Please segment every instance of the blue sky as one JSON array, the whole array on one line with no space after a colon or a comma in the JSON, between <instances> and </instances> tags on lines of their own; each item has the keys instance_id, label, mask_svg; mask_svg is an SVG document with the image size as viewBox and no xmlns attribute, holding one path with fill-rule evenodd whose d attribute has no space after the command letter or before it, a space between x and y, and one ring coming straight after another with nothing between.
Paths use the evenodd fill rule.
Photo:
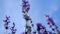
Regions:
<instances>
[{"instance_id":1,"label":"blue sky","mask_svg":"<svg viewBox=\"0 0 60 34\"><path fill-rule=\"evenodd\" d=\"M33 24L36 24L38 22L42 23L45 27L46 26L47 31L49 28L50 30L48 31L52 31L51 30L48 26L46 21L45 14L49 14L54 20L56 24L59 28L60 30L60 0L29 0L30 6L31 4L30 9L28 15L32 18ZM4 20L6 15L11 16L10 20L11 22L9 25L11 26L14 21L16 25L15 29L16 27L17 31L16 34L21 34L19 33L24 32L25 28L24 30L25 26L25 20L23 19L22 10L21 11L22 7L21 4L22 6L22 0L0 0L0 33L3 34L4 31L5 33L4 29L5 31L3 24L4 26L3 18ZM35 27L36 27L36 26L35 25Z\"/></svg>"}]
</instances>

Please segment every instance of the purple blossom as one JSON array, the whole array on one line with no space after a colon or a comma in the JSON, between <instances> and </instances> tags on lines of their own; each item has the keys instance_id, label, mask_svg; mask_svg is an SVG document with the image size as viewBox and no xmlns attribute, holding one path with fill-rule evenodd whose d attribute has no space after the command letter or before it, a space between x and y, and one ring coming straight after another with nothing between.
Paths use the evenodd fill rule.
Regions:
<instances>
[{"instance_id":1,"label":"purple blossom","mask_svg":"<svg viewBox=\"0 0 60 34\"><path fill-rule=\"evenodd\" d=\"M24 2L22 4L23 8L22 6L22 11L23 13L28 12L30 8L30 3L29 5L28 1L24 0L21 0Z\"/></svg>"},{"instance_id":2,"label":"purple blossom","mask_svg":"<svg viewBox=\"0 0 60 34\"><path fill-rule=\"evenodd\" d=\"M43 27L41 23L37 23L37 31L40 31L41 29L45 29L44 25Z\"/></svg>"},{"instance_id":3,"label":"purple blossom","mask_svg":"<svg viewBox=\"0 0 60 34\"><path fill-rule=\"evenodd\" d=\"M2 21L5 22L4 26L6 30L8 29L8 25L10 22L9 17L10 19L10 16L6 16L6 19Z\"/></svg>"},{"instance_id":4,"label":"purple blossom","mask_svg":"<svg viewBox=\"0 0 60 34\"><path fill-rule=\"evenodd\" d=\"M48 15L46 15L48 22L52 24L53 25L55 25L55 23L52 18Z\"/></svg>"},{"instance_id":5,"label":"purple blossom","mask_svg":"<svg viewBox=\"0 0 60 34\"><path fill-rule=\"evenodd\" d=\"M26 20L30 20L30 17L28 15L24 15L24 17Z\"/></svg>"},{"instance_id":6,"label":"purple blossom","mask_svg":"<svg viewBox=\"0 0 60 34\"><path fill-rule=\"evenodd\" d=\"M13 27L10 28L12 32L12 34L15 34L17 29L13 28L15 27L15 23L13 21Z\"/></svg>"}]
</instances>

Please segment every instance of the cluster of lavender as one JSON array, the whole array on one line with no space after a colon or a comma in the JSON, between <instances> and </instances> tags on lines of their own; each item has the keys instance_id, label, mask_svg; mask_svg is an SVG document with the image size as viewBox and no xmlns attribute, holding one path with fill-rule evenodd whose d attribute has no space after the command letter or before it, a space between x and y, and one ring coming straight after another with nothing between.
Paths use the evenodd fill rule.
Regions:
<instances>
[{"instance_id":1,"label":"cluster of lavender","mask_svg":"<svg viewBox=\"0 0 60 34\"><path fill-rule=\"evenodd\" d=\"M8 25L10 22L9 17L10 19L10 16L6 16L6 19L2 21L5 22L4 26L7 31L9 27Z\"/></svg>"},{"instance_id":2,"label":"cluster of lavender","mask_svg":"<svg viewBox=\"0 0 60 34\"><path fill-rule=\"evenodd\" d=\"M12 34L15 34L16 33L16 29L13 27L15 27L15 23L13 21L13 26L10 28L12 32Z\"/></svg>"},{"instance_id":3,"label":"cluster of lavender","mask_svg":"<svg viewBox=\"0 0 60 34\"><path fill-rule=\"evenodd\" d=\"M37 28L38 34L48 34L45 27L40 23L37 23Z\"/></svg>"},{"instance_id":4,"label":"cluster of lavender","mask_svg":"<svg viewBox=\"0 0 60 34\"><path fill-rule=\"evenodd\" d=\"M22 0L23 4L22 2L22 10L24 18L26 21L25 33L26 34L31 34L31 28L33 24L32 23L32 19L31 19L29 15L28 17L28 12L30 8L30 5L28 1L26 0Z\"/></svg>"},{"instance_id":5,"label":"cluster of lavender","mask_svg":"<svg viewBox=\"0 0 60 34\"><path fill-rule=\"evenodd\" d=\"M53 20L49 15L46 15L47 21L48 23L46 24L48 24L51 29L52 27L52 31L57 32L59 31L57 26Z\"/></svg>"},{"instance_id":6,"label":"cluster of lavender","mask_svg":"<svg viewBox=\"0 0 60 34\"><path fill-rule=\"evenodd\" d=\"M9 20L10 16L6 16L6 19L2 21L5 22L4 26L6 30L7 31L9 29L12 31L11 34L15 34L16 33L16 29L14 29L15 25L14 21L13 23L13 27L9 27L10 19ZM10 34L10 33L9 32L9 34ZM6 33L7 33L7 32L6 32Z\"/></svg>"},{"instance_id":7,"label":"cluster of lavender","mask_svg":"<svg viewBox=\"0 0 60 34\"><path fill-rule=\"evenodd\" d=\"M26 21L26 28L25 33L21 33L24 34L31 34L31 27L32 29L31 25L31 23L33 27L34 25L33 26L32 21L30 17L29 15L28 17L28 12L30 8L30 4L29 4L28 0L22 0L23 4L22 2L22 10L24 18ZM37 28L38 34L56 34L49 31L46 30L46 26L45 28L41 23L37 23L36 27L37 25ZM47 25L48 24L50 28L53 28L51 29L55 32L56 30L58 33L58 27L57 26L52 19L52 18L49 17L49 15L46 15L48 21ZM34 31L33 34L36 34L36 31Z\"/></svg>"}]
</instances>

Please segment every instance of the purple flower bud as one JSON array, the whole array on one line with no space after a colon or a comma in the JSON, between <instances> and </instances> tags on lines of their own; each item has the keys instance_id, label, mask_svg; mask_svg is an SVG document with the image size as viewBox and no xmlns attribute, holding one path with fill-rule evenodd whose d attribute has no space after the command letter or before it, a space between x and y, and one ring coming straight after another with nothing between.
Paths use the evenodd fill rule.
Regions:
<instances>
[{"instance_id":1,"label":"purple flower bud","mask_svg":"<svg viewBox=\"0 0 60 34\"><path fill-rule=\"evenodd\" d=\"M26 20L30 20L30 17L26 15L24 15L24 17Z\"/></svg>"},{"instance_id":2,"label":"purple flower bud","mask_svg":"<svg viewBox=\"0 0 60 34\"><path fill-rule=\"evenodd\" d=\"M8 29L9 28L8 25L10 22L9 20L10 16L8 17L7 15L5 20L2 20L6 23L4 25L5 29Z\"/></svg>"},{"instance_id":3,"label":"purple flower bud","mask_svg":"<svg viewBox=\"0 0 60 34\"><path fill-rule=\"evenodd\" d=\"M9 20L10 16L6 16L6 19Z\"/></svg>"},{"instance_id":4,"label":"purple flower bud","mask_svg":"<svg viewBox=\"0 0 60 34\"><path fill-rule=\"evenodd\" d=\"M48 17L48 22L52 24L52 25L56 25L55 24L52 18L50 17L48 16L50 15L46 15L47 19Z\"/></svg>"},{"instance_id":5,"label":"purple flower bud","mask_svg":"<svg viewBox=\"0 0 60 34\"><path fill-rule=\"evenodd\" d=\"M45 29L44 25L43 27L41 23L37 23L37 31L40 31L41 29Z\"/></svg>"},{"instance_id":6,"label":"purple flower bud","mask_svg":"<svg viewBox=\"0 0 60 34\"><path fill-rule=\"evenodd\" d=\"M41 23L37 23L37 26L42 26L42 24Z\"/></svg>"},{"instance_id":7,"label":"purple flower bud","mask_svg":"<svg viewBox=\"0 0 60 34\"><path fill-rule=\"evenodd\" d=\"M17 29L13 28L15 27L15 23L13 21L13 26L10 28L12 32L12 34L15 34Z\"/></svg>"},{"instance_id":8,"label":"purple flower bud","mask_svg":"<svg viewBox=\"0 0 60 34\"><path fill-rule=\"evenodd\" d=\"M22 12L24 13L28 12L30 8L30 3L29 5L28 1L24 0L21 1L23 1L22 8Z\"/></svg>"},{"instance_id":9,"label":"purple flower bud","mask_svg":"<svg viewBox=\"0 0 60 34\"><path fill-rule=\"evenodd\" d=\"M52 18L50 18L48 19L51 24L54 25L55 25L54 20L53 22Z\"/></svg>"}]
</instances>

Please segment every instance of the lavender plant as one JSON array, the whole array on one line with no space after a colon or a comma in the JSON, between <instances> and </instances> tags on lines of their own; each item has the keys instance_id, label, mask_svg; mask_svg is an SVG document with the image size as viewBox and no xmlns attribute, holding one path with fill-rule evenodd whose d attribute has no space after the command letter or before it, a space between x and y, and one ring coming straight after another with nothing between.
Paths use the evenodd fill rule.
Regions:
<instances>
[{"instance_id":1,"label":"lavender plant","mask_svg":"<svg viewBox=\"0 0 60 34\"><path fill-rule=\"evenodd\" d=\"M58 32L59 31L57 26L53 20L49 15L45 15L47 19L48 24L47 22L47 24L51 27L49 28L52 28L52 31L56 32L54 31Z\"/></svg>"},{"instance_id":2,"label":"lavender plant","mask_svg":"<svg viewBox=\"0 0 60 34\"><path fill-rule=\"evenodd\" d=\"M13 21L13 26L10 28L12 32L11 34L15 34L17 29L13 28L15 27L15 23Z\"/></svg>"},{"instance_id":3,"label":"lavender plant","mask_svg":"<svg viewBox=\"0 0 60 34\"><path fill-rule=\"evenodd\" d=\"M6 16L6 19L2 21L5 22L4 26L6 30L10 27L8 26L10 22L9 17L10 19L10 16Z\"/></svg>"}]
</instances>

